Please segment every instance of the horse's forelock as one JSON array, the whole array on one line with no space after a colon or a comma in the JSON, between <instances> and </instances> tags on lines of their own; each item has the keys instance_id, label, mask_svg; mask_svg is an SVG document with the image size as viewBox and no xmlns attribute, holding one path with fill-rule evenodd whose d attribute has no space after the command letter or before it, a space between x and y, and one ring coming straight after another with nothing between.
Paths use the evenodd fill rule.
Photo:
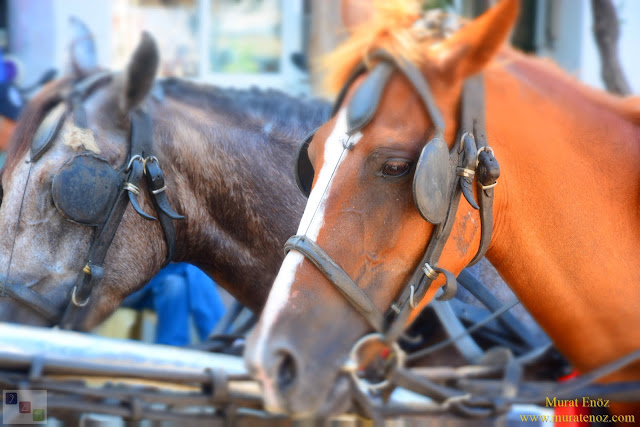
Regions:
<instances>
[{"instance_id":1,"label":"horse's forelock","mask_svg":"<svg viewBox=\"0 0 640 427\"><path fill-rule=\"evenodd\" d=\"M467 22L464 19L439 9L434 9L424 12L419 11L421 2L401 0L380 0L375 2L375 8L370 19L354 28L347 39L332 52L325 56L321 63L327 72L324 82L326 90L331 93L337 93L346 82L353 71L362 61L366 63L369 55L376 50L383 49L391 55L411 62L418 66L424 65L429 60L425 53L428 46L447 38Z\"/></svg>"}]
</instances>

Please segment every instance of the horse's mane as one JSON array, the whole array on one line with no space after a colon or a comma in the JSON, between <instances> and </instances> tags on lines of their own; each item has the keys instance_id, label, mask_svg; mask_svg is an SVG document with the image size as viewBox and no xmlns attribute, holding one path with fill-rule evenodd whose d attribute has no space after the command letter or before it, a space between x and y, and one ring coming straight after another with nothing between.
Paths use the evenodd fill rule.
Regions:
<instances>
[{"instance_id":1,"label":"horse's mane","mask_svg":"<svg viewBox=\"0 0 640 427\"><path fill-rule=\"evenodd\" d=\"M332 52L325 56L322 62L327 72L325 80L326 89L331 92L337 92L348 79L352 71L358 64L367 59L368 54L378 49L383 49L393 56L406 59L419 66L424 64L427 59L425 52L428 46L445 38L467 22L461 18L438 9L425 12L421 11L421 1L413 0L376 0L374 9L370 19L354 28L350 32L349 37Z\"/></svg>"},{"instance_id":2,"label":"horse's mane","mask_svg":"<svg viewBox=\"0 0 640 427\"><path fill-rule=\"evenodd\" d=\"M322 62L327 71L325 85L328 91L337 92L345 83L358 64L366 60L369 54L378 49L384 49L392 55L410 61L419 67L425 65L429 59L427 53L429 47L444 39L467 23L465 19L435 9L422 14L420 8L422 1L408 0L376 0L374 9L371 19L354 28L347 39L335 50L326 56ZM530 56L509 48L503 48L499 57L491 66L501 66L511 63L516 63L519 69L516 73L510 67L506 67L508 71L518 74L537 75L535 80L547 85L556 85L566 91L571 91L591 102L616 113L635 123L640 123L640 97L621 98L601 90L590 87L576 79L551 61Z\"/></svg>"},{"instance_id":3,"label":"horse's mane","mask_svg":"<svg viewBox=\"0 0 640 427\"><path fill-rule=\"evenodd\" d=\"M329 117L331 105L326 102L316 99L295 98L277 90L269 89L264 90L256 88L242 89L224 88L196 83L180 79L170 78L162 81L162 86L166 95L177 100L211 112L227 117L234 122L246 127L254 126L272 135L276 134L284 138L299 140L312 128L324 123Z\"/></svg>"}]
</instances>

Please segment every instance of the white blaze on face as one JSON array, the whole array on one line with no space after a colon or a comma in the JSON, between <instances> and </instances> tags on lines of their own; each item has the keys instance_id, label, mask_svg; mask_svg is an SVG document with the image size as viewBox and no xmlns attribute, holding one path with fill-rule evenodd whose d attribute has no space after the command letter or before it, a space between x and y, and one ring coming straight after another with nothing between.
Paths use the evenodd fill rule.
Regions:
<instances>
[{"instance_id":1,"label":"white blaze on face","mask_svg":"<svg viewBox=\"0 0 640 427\"><path fill-rule=\"evenodd\" d=\"M317 175L316 183L310 194L297 234L304 234L315 241L324 223L324 212L326 201L330 193L334 174L345 157L346 153L343 144L347 137L346 109L342 109L338 114L335 127L325 143L324 152L324 161ZM261 355L268 335L282 309L286 306L297 268L303 261L303 255L296 251L292 251L286 256L275 280L266 305L263 311L261 321L261 327L257 341L254 354ZM354 145L358 142L362 135L358 133L350 138L350 143Z\"/></svg>"}]
</instances>

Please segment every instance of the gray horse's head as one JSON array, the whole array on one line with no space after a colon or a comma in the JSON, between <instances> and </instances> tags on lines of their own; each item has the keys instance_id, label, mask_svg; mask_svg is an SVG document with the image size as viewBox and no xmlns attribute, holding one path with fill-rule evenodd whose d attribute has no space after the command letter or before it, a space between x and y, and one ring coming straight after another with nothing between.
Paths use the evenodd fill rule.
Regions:
<instances>
[{"instance_id":1,"label":"gray horse's head","mask_svg":"<svg viewBox=\"0 0 640 427\"><path fill-rule=\"evenodd\" d=\"M93 163L119 170L128 157L132 112L141 105L153 109L153 102L146 99L152 88L158 64L158 53L155 41L145 33L123 72L110 74L100 71L87 52L95 51L92 46L80 46L93 41L86 38L72 45L72 74L50 83L30 102L23 113L12 139L6 162L1 173L2 196L0 211L0 320L39 325L56 324L71 299L75 281L89 260L88 251L99 227L80 224L64 216L57 199L65 199L65 186L55 189L61 193L54 195L52 185L65 164L79 154L91 156ZM166 251L162 229L157 221L145 221L128 206L123 216L104 260L104 278L94 290L75 327L89 328L115 309L125 295L142 285L162 265ZM92 171L87 170L86 197L76 197L73 203L82 209L92 209L82 204L94 203L100 189L91 187ZM148 212L154 212L146 193L141 190L140 203ZM79 87L83 89L82 100L72 100Z\"/></svg>"}]
</instances>

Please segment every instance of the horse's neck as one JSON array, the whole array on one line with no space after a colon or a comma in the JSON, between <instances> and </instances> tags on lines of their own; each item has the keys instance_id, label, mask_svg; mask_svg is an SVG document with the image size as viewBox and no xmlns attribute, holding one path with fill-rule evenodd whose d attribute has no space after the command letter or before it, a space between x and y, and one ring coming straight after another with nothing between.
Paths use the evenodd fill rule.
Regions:
<instances>
[{"instance_id":1,"label":"horse's neck","mask_svg":"<svg viewBox=\"0 0 640 427\"><path fill-rule=\"evenodd\" d=\"M167 157L178 160L172 165L176 175L168 191L174 193L185 213L186 221L176 221L178 242L176 260L195 263L244 304L258 311L264 302L283 256L282 246L288 237L293 234L304 206L304 199L298 192L286 166L292 163L293 148L290 142L269 140L268 136L247 128L191 106L168 99L167 114L173 117L172 141L166 141L163 149Z\"/></svg>"},{"instance_id":2,"label":"horse's neck","mask_svg":"<svg viewBox=\"0 0 640 427\"><path fill-rule=\"evenodd\" d=\"M638 218L638 198L640 194L640 133L637 125L583 93L575 83L552 81L549 76L533 77L534 72L522 73L517 71L494 70L487 74L487 101L488 135L501 166L501 176L496 192L494 241L488 256L506 281L559 347L579 369L589 369L634 349L640 341L640 329L629 326L640 324L640 293L637 288L640 278L640 222Z\"/></svg>"}]
</instances>

